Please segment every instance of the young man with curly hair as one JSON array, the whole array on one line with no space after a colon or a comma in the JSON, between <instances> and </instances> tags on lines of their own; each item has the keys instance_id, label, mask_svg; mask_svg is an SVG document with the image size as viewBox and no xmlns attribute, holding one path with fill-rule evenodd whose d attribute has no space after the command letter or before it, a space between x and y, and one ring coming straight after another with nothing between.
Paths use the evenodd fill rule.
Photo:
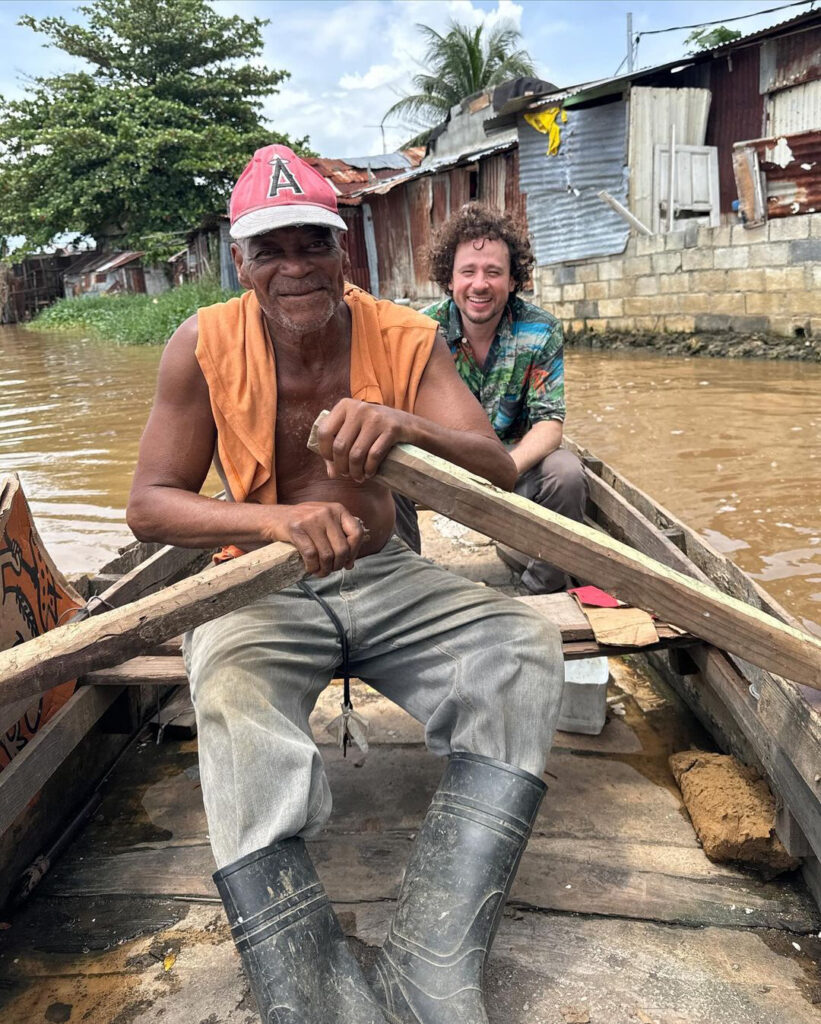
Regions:
<instances>
[{"instance_id":1,"label":"young man with curly hair","mask_svg":"<svg viewBox=\"0 0 821 1024\"><path fill-rule=\"evenodd\" d=\"M587 489L581 464L571 452L561 448L565 406L563 372L563 337L561 324L552 314L522 299L518 293L527 284L534 259L526 229L507 214L474 201L462 207L436 233L429 252L430 275L449 297L423 311L437 321L448 343L459 374L482 405L499 439L506 445L519 473L515 492L573 520L582 521ZM532 558L525 567L520 582L532 593L547 593L565 588L567 581L562 570Z\"/></svg>"}]
</instances>

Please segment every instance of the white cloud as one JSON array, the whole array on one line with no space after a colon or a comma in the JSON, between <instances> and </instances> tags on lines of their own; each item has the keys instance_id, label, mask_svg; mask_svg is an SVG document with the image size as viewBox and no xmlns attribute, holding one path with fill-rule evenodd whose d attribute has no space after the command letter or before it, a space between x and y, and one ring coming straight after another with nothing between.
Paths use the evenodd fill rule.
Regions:
<instances>
[{"instance_id":1,"label":"white cloud","mask_svg":"<svg viewBox=\"0 0 821 1024\"><path fill-rule=\"evenodd\" d=\"M402 75L402 70L397 68L396 64L377 64L370 67L364 74L356 73L343 75L339 81L339 86L344 90L354 90L373 89L392 84Z\"/></svg>"}]
</instances>

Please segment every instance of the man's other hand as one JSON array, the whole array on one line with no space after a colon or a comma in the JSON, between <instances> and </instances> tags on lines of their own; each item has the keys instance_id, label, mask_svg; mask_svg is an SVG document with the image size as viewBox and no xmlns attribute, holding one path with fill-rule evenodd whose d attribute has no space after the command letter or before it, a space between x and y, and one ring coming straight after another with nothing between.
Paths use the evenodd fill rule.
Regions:
<instances>
[{"instance_id":1,"label":"man's other hand","mask_svg":"<svg viewBox=\"0 0 821 1024\"><path fill-rule=\"evenodd\" d=\"M317 439L321 456L325 460L329 477L333 479L348 479L360 484L374 476L379 466L394 445L411 439L412 416L402 411L349 398L340 400L322 421L318 429Z\"/></svg>"},{"instance_id":2,"label":"man's other hand","mask_svg":"<svg viewBox=\"0 0 821 1024\"><path fill-rule=\"evenodd\" d=\"M342 568L352 569L366 534L362 521L349 513L342 504L329 502L304 502L294 505L279 505L270 507L274 519L271 539L291 543L302 557L306 570L317 577L323 577Z\"/></svg>"}]
</instances>

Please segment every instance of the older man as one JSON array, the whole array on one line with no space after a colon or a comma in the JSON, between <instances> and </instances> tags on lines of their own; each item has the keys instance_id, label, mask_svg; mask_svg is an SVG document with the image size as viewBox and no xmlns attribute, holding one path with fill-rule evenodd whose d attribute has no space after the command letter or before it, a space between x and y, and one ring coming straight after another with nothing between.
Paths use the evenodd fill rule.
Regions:
<instances>
[{"instance_id":1,"label":"older man","mask_svg":"<svg viewBox=\"0 0 821 1024\"><path fill-rule=\"evenodd\" d=\"M466 204L444 224L435 237L429 255L431 276L450 297L424 311L441 326L459 373L483 407L498 437L508 446L517 471L515 492L571 519L582 521L587 487L581 462L561 446L565 414L562 329L559 321L548 312L523 300L518 294L528 280L534 260L526 230L509 215L478 203ZM523 565L522 584L529 592L542 593L563 589L567 582L563 571L533 558Z\"/></svg>"},{"instance_id":2,"label":"older man","mask_svg":"<svg viewBox=\"0 0 821 1024\"><path fill-rule=\"evenodd\" d=\"M392 444L410 442L509 488L516 468L456 372L449 351L430 319L405 308L377 300L344 282L343 222L326 181L285 146L258 150L235 186L231 203L232 250L244 296L199 311L173 334L162 359L155 404L143 437L128 518L138 537L197 547L236 545L245 550L277 540L293 543L313 577L195 629L183 645L197 715L201 777L218 885L263 1018L293 1024L373 1024L386 1020L420 1024L478 1024L486 1019L480 987L483 961L544 790L541 775L557 717L562 683L562 656L558 632L527 608L420 559L395 536L392 494L373 476ZM331 812L330 788L307 721L318 696L340 665L345 650L348 668L424 723L428 748L450 758L442 783L417 837L393 921L369 986L352 958L303 843L319 834ZM231 500L223 503L198 494L213 457ZM321 458L305 448L311 425L322 408L332 409L320 431Z\"/></svg>"}]
</instances>

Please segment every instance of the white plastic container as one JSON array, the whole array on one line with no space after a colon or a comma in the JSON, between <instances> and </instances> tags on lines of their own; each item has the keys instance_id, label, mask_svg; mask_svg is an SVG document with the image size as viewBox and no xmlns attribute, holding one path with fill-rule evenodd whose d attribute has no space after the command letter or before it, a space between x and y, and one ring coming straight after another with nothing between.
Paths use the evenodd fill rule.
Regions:
<instances>
[{"instance_id":1,"label":"white plastic container","mask_svg":"<svg viewBox=\"0 0 821 1024\"><path fill-rule=\"evenodd\" d=\"M603 728L606 718L606 692L609 675L608 660L606 656L579 659L565 662L565 684L557 728L566 732L598 735Z\"/></svg>"}]
</instances>

